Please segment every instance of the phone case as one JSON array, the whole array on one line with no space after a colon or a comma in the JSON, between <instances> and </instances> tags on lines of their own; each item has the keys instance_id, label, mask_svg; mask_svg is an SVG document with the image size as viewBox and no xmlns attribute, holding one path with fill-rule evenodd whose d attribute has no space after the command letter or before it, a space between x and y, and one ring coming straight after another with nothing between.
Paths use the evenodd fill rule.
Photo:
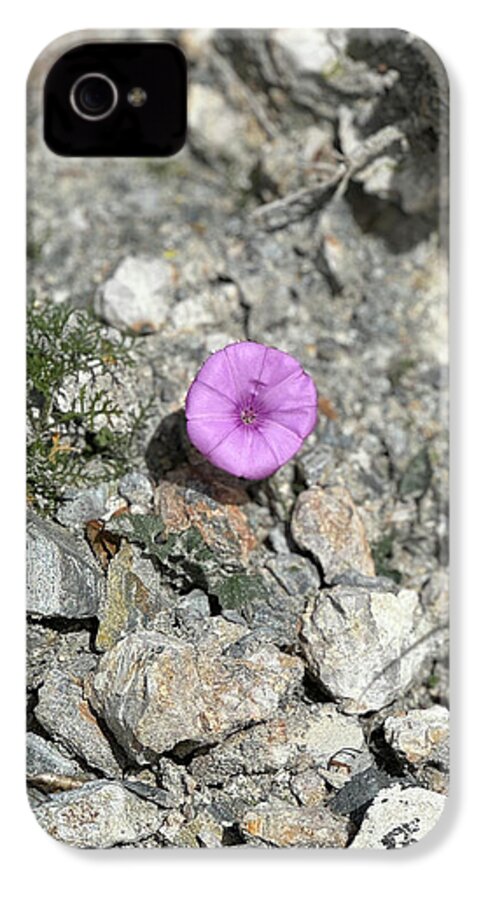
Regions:
<instances>
[{"instance_id":1,"label":"phone case","mask_svg":"<svg viewBox=\"0 0 481 900\"><path fill-rule=\"evenodd\" d=\"M59 841L82 848L153 847L399 848L421 840L440 821L448 785L448 647L447 209L448 85L443 65L427 44L402 30L272 30L268 31L84 32L60 38L36 60L28 84L28 154L27 791L39 825ZM172 40L186 53L189 72L189 137L183 150L171 159L89 159L57 157L44 146L42 131L42 86L50 66L64 51L87 40Z\"/></svg>"}]
</instances>

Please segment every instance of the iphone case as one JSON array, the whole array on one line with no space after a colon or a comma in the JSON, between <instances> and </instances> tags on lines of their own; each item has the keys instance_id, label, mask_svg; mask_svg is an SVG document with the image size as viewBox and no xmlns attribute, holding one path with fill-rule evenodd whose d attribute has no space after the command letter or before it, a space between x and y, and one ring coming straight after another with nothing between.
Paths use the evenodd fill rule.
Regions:
<instances>
[{"instance_id":1,"label":"iphone case","mask_svg":"<svg viewBox=\"0 0 481 900\"><path fill-rule=\"evenodd\" d=\"M447 160L448 86L443 66L428 44L403 31L275 30L266 31L84 32L60 38L35 61L28 84L28 159L27 786L30 805L40 826L57 840L78 847L227 847L399 848L418 841L434 827L442 814L448 782ZM189 77L188 142L170 159L65 158L48 151L42 135L42 89L48 69L63 52L85 41L170 40L187 56ZM251 391L233 444L225 429L232 405L247 387ZM275 420L271 432L261 424L262 415Z\"/></svg>"}]
</instances>

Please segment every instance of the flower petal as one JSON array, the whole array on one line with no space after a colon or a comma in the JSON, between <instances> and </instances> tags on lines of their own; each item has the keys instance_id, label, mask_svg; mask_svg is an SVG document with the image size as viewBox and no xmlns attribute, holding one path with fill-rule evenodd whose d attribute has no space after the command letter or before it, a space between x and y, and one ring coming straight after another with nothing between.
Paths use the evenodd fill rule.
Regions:
<instances>
[{"instance_id":1,"label":"flower petal","mask_svg":"<svg viewBox=\"0 0 481 900\"><path fill-rule=\"evenodd\" d=\"M211 419L187 420L187 431L189 438L194 445L205 456L210 457L211 452L237 428L241 427L238 421L233 418L219 419L215 417Z\"/></svg>"},{"instance_id":2,"label":"flower petal","mask_svg":"<svg viewBox=\"0 0 481 900\"><path fill-rule=\"evenodd\" d=\"M268 413L277 409L282 410L294 409L298 407L315 406L317 402L317 392L312 380L298 364L297 370L291 372L284 380L270 385L261 392L259 398L264 412Z\"/></svg>"},{"instance_id":3,"label":"flower petal","mask_svg":"<svg viewBox=\"0 0 481 900\"><path fill-rule=\"evenodd\" d=\"M275 348L268 348L262 374L262 387L265 391L271 388L275 385L279 385L287 381L294 374L302 371L300 364L289 354Z\"/></svg>"},{"instance_id":4,"label":"flower petal","mask_svg":"<svg viewBox=\"0 0 481 900\"><path fill-rule=\"evenodd\" d=\"M283 410L276 409L266 416L266 421L277 423L288 429L294 434L304 440L312 431L316 424L317 418L317 404L313 406L299 406L297 409Z\"/></svg>"},{"instance_id":5,"label":"flower petal","mask_svg":"<svg viewBox=\"0 0 481 900\"><path fill-rule=\"evenodd\" d=\"M262 375L269 348L262 344L247 341L229 345L222 351L229 369L230 383L235 385L236 395L240 403L245 403L257 393L259 381Z\"/></svg>"},{"instance_id":6,"label":"flower petal","mask_svg":"<svg viewBox=\"0 0 481 900\"><path fill-rule=\"evenodd\" d=\"M186 400L186 416L188 420L198 416L208 415L212 417L217 416L231 416L236 414L237 409L237 405L233 399L223 393L222 389L210 384L204 383L203 379L197 378L192 384L189 390Z\"/></svg>"},{"instance_id":7,"label":"flower petal","mask_svg":"<svg viewBox=\"0 0 481 900\"><path fill-rule=\"evenodd\" d=\"M303 437L295 433L289 428L273 420L268 420L262 422L258 430L260 434L272 450L278 461L274 471L286 463L301 448L303 441Z\"/></svg>"},{"instance_id":8,"label":"flower petal","mask_svg":"<svg viewBox=\"0 0 481 900\"><path fill-rule=\"evenodd\" d=\"M229 435L207 456L213 464L237 476L252 479L261 479L266 477L276 470L279 466L264 439L256 429L241 424L241 426Z\"/></svg>"}]
</instances>

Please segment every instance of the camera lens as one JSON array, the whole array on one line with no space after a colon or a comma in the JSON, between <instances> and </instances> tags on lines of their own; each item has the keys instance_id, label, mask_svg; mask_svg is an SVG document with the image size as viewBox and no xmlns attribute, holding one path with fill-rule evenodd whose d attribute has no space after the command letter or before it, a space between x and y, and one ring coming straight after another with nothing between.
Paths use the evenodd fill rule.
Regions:
<instances>
[{"instance_id":1,"label":"camera lens","mask_svg":"<svg viewBox=\"0 0 481 900\"><path fill-rule=\"evenodd\" d=\"M70 93L70 101L73 108L78 115L87 120L102 120L112 113L118 101L118 92L113 82L105 75L98 73L89 73L80 77L74 84Z\"/></svg>"}]
</instances>

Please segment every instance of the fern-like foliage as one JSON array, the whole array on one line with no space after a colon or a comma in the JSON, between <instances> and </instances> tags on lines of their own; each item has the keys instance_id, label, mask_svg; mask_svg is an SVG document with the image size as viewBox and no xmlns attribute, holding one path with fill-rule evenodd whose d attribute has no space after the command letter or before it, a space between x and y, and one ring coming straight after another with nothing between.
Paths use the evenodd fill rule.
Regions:
<instances>
[{"instance_id":1,"label":"fern-like foliage","mask_svg":"<svg viewBox=\"0 0 481 900\"><path fill-rule=\"evenodd\" d=\"M150 400L131 416L127 434L118 430L120 415L126 416L105 390L95 390L95 378L121 367L131 366L134 361L132 350L134 338L121 335L114 339L107 336L104 328L90 312L76 310L67 305L48 304L40 309L31 301L27 309L27 408L28 428L27 451L27 479L28 499L41 512L52 514L59 498L67 487L86 485L86 463L96 459L95 476L89 473L89 484L121 475L128 465L133 445L150 406ZM71 393L63 390L68 379L80 377L84 380L76 395L69 400Z\"/></svg>"}]
</instances>

